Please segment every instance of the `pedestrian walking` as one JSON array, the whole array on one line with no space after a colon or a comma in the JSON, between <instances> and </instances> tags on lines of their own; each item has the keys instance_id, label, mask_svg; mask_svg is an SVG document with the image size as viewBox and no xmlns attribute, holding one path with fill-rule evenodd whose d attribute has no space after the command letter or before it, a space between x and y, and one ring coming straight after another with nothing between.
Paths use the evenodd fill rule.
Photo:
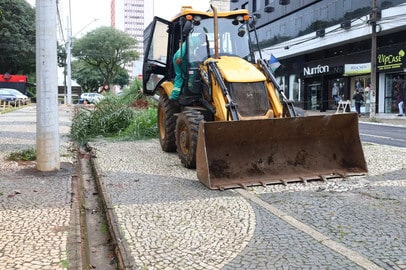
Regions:
<instances>
[{"instance_id":1,"label":"pedestrian walking","mask_svg":"<svg viewBox=\"0 0 406 270\"><path fill-rule=\"evenodd\" d=\"M337 107L339 100L340 102L339 91L339 87L337 83L334 83L333 86L332 91L332 95L335 107L336 105Z\"/></svg>"},{"instance_id":2,"label":"pedestrian walking","mask_svg":"<svg viewBox=\"0 0 406 270\"><path fill-rule=\"evenodd\" d=\"M359 91L358 89L357 89L353 97L353 99L355 102L355 109L359 116L361 116L361 112L360 111L362 103L363 105L364 100L363 96Z\"/></svg>"},{"instance_id":3,"label":"pedestrian walking","mask_svg":"<svg viewBox=\"0 0 406 270\"><path fill-rule=\"evenodd\" d=\"M399 116L403 116L404 114L403 106L404 104L404 98L402 94L402 91L398 91L397 100L399 111L398 117Z\"/></svg>"}]
</instances>

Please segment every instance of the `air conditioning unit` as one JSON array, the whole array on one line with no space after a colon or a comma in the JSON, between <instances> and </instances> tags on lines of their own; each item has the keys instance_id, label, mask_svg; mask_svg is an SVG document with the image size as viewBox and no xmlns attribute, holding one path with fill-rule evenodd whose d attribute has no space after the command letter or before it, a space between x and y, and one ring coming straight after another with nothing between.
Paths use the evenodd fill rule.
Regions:
<instances>
[{"instance_id":1,"label":"air conditioning unit","mask_svg":"<svg viewBox=\"0 0 406 270\"><path fill-rule=\"evenodd\" d=\"M275 8L269 5L268 5L264 7L264 11L267 13L271 13L274 12L275 9L273 9Z\"/></svg>"},{"instance_id":2,"label":"air conditioning unit","mask_svg":"<svg viewBox=\"0 0 406 270\"><path fill-rule=\"evenodd\" d=\"M325 35L325 29L320 29L316 31L316 36L319 37L324 37Z\"/></svg>"},{"instance_id":3,"label":"air conditioning unit","mask_svg":"<svg viewBox=\"0 0 406 270\"><path fill-rule=\"evenodd\" d=\"M279 0L279 4L282 5L289 5L290 4L290 0Z\"/></svg>"},{"instance_id":4,"label":"air conditioning unit","mask_svg":"<svg viewBox=\"0 0 406 270\"><path fill-rule=\"evenodd\" d=\"M351 21L349 20L341 23L341 28L347 30L351 28Z\"/></svg>"}]
</instances>

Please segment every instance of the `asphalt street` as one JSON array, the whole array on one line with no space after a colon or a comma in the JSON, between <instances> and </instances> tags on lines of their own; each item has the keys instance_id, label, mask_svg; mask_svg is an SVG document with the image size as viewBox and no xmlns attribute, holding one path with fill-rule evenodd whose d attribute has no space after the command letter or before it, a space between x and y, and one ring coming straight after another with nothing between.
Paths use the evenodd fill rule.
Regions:
<instances>
[{"instance_id":1,"label":"asphalt street","mask_svg":"<svg viewBox=\"0 0 406 270\"><path fill-rule=\"evenodd\" d=\"M359 124L360 139L364 142L369 142L374 143L394 146L399 147L406 147L406 126L394 125L385 125L373 123L364 123Z\"/></svg>"}]
</instances>

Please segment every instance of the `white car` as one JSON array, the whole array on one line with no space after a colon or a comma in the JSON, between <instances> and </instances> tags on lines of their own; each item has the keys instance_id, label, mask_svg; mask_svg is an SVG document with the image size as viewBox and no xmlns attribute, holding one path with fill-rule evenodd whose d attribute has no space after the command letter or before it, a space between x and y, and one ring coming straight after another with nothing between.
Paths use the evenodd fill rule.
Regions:
<instances>
[{"instance_id":1,"label":"white car","mask_svg":"<svg viewBox=\"0 0 406 270\"><path fill-rule=\"evenodd\" d=\"M28 96L23 94L19 91L15 89L9 88L0 88L0 92L3 93L7 93L13 95L17 97L17 100L15 101L15 105L26 105L28 104L30 100Z\"/></svg>"},{"instance_id":2,"label":"white car","mask_svg":"<svg viewBox=\"0 0 406 270\"><path fill-rule=\"evenodd\" d=\"M84 93L80 95L81 102L87 101L85 102L89 104L94 104L101 100L104 96L100 94L96 93Z\"/></svg>"}]
</instances>

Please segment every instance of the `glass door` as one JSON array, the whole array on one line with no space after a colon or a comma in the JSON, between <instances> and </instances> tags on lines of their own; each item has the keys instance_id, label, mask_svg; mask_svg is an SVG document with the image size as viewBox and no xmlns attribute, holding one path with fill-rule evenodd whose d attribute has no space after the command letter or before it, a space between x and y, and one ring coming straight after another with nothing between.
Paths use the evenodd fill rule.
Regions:
<instances>
[{"instance_id":1,"label":"glass door","mask_svg":"<svg viewBox=\"0 0 406 270\"><path fill-rule=\"evenodd\" d=\"M312 84L308 84L307 88L308 90L308 94L309 100L308 98L309 108L311 110L319 110L321 105L321 97L322 83L320 82L313 82Z\"/></svg>"}]
</instances>

